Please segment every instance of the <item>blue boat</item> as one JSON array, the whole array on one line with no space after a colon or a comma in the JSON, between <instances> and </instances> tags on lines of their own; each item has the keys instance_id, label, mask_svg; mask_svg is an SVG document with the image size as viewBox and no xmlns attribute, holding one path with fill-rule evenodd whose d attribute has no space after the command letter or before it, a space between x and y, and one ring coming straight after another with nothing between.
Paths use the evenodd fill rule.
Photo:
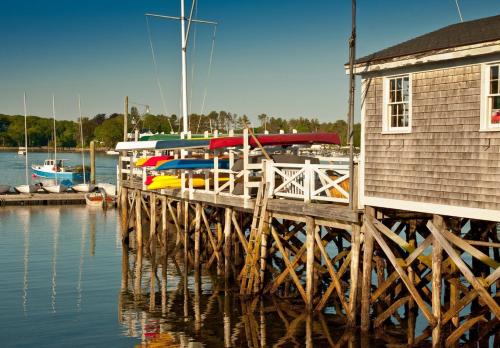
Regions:
<instances>
[{"instance_id":1,"label":"blue boat","mask_svg":"<svg viewBox=\"0 0 500 348\"><path fill-rule=\"evenodd\" d=\"M187 169L214 169L214 159L177 159L175 160L171 160L167 162L162 164L155 169L159 170L164 170ZM218 160L218 169L229 169L229 160Z\"/></svg>"},{"instance_id":2,"label":"blue boat","mask_svg":"<svg viewBox=\"0 0 500 348\"><path fill-rule=\"evenodd\" d=\"M32 165L32 169L33 175L39 177L49 179L55 179L59 181L65 180L69 180L72 182L79 182L84 180L84 174L87 181L90 177L90 172L83 169L79 170L73 167L64 166L64 160L57 160L57 162L52 159L45 160L43 165L38 165L36 164Z\"/></svg>"}]
</instances>

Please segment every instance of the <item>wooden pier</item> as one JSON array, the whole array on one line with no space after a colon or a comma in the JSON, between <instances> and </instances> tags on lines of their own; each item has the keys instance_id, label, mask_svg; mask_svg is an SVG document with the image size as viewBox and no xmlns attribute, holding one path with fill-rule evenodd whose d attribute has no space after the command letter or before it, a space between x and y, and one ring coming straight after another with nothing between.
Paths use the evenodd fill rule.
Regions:
<instances>
[{"instance_id":1,"label":"wooden pier","mask_svg":"<svg viewBox=\"0 0 500 348\"><path fill-rule=\"evenodd\" d=\"M343 318L344 326L379 333L398 330L407 334L407 346L414 346L431 341L435 347L442 345L456 346L462 341L487 340L496 333L499 341L500 312L498 287L500 283L500 245L495 222L365 206L361 210L354 198L354 210L345 203L349 193L340 186L340 181L324 175L331 170L342 170L339 165L309 164L297 165L265 161L255 166L247 162L248 149L228 155L233 159L243 156L244 163L241 171L213 169L204 175L230 175L230 181L224 184L195 189L192 184L193 171L180 171L184 183L180 189L148 190L143 182L150 170L133 166L139 152L121 155L119 167L122 238L125 246L136 254L133 293L141 293L143 256L152 261L149 296L154 296L159 288L156 273L157 267L167 255L179 255L185 262L183 273L194 271L195 278L200 276L202 266L223 280L225 291L236 293L244 300L269 296L304 308L306 313L317 315L327 311ZM235 193L238 178L242 178L246 191ZM421 332L417 330L417 319L427 322L427 328ZM336 197L329 188L336 188L341 197ZM358 183L356 165L352 182ZM261 177L260 181L250 180L252 176ZM357 197L357 184L353 189Z\"/></svg>"},{"instance_id":2,"label":"wooden pier","mask_svg":"<svg viewBox=\"0 0 500 348\"><path fill-rule=\"evenodd\" d=\"M51 193L44 193L22 194L4 194L0 195L0 206L12 206L19 205L17 206L36 205L70 205L85 204L85 200L84 193L72 193L68 192L59 194Z\"/></svg>"}]
</instances>

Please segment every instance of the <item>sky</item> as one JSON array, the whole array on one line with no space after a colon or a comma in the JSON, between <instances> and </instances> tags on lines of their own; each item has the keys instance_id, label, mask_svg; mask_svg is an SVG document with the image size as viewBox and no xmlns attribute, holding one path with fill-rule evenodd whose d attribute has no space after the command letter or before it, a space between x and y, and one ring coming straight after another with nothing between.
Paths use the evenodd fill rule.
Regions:
<instances>
[{"instance_id":1,"label":"sky","mask_svg":"<svg viewBox=\"0 0 500 348\"><path fill-rule=\"evenodd\" d=\"M149 18L149 30L157 64L154 68L145 12L179 16L181 0L1 0L0 8L0 114L23 114L23 91L28 94L28 113L50 117L52 112L52 93L56 99L56 118L61 119L78 119L77 96L81 95L83 116L91 116L100 113L123 112L123 101L126 94L142 114L148 104L152 114L180 114L180 25L177 21ZM188 52L190 112L195 113L225 110L240 115L247 114L253 121L260 112L277 117L316 117L324 122L346 119L348 86L344 65L348 58L347 42L350 34L351 0L198 0L197 18L218 21L211 71L209 67L214 26L201 24L192 27ZM455 0L426 0L412 1L390 0L358 0L358 28L357 57L362 56L459 21ZM464 21L500 14L500 0L459 0ZM164 104L158 86L158 80L163 90ZM190 0L186 0L186 9L190 7Z\"/></svg>"}]
</instances>

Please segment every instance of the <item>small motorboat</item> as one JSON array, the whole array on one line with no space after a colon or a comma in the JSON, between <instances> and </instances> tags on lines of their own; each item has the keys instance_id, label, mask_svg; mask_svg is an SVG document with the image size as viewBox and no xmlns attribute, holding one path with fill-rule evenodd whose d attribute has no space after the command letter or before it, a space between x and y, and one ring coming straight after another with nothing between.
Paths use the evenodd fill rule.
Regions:
<instances>
[{"instance_id":1,"label":"small motorboat","mask_svg":"<svg viewBox=\"0 0 500 348\"><path fill-rule=\"evenodd\" d=\"M11 187L12 186L6 185L0 185L0 194L5 194L9 192Z\"/></svg>"},{"instance_id":2,"label":"small motorboat","mask_svg":"<svg viewBox=\"0 0 500 348\"><path fill-rule=\"evenodd\" d=\"M19 185L14 187L15 191L16 191L19 193L26 193L24 194L36 193L41 187L41 185L37 184L35 185Z\"/></svg>"},{"instance_id":3,"label":"small motorboat","mask_svg":"<svg viewBox=\"0 0 500 348\"><path fill-rule=\"evenodd\" d=\"M74 185L70 188L76 192L83 192L85 193L94 191L95 187L93 184L85 183L80 184Z\"/></svg>"},{"instance_id":4,"label":"small motorboat","mask_svg":"<svg viewBox=\"0 0 500 348\"><path fill-rule=\"evenodd\" d=\"M19 147L17 154L21 156L27 155L26 154L26 148L24 147Z\"/></svg>"},{"instance_id":5,"label":"small motorboat","mask_svg":"<svg viewBox=\"0 0 500 348\"><path fill-rule=\"evenodd\" d=\"M85 198L87 206L92 207L104 207L111 204L114 204L116 198L109 196L102 192L91 192L85 194Z\"/></svg>"}]
</instances>

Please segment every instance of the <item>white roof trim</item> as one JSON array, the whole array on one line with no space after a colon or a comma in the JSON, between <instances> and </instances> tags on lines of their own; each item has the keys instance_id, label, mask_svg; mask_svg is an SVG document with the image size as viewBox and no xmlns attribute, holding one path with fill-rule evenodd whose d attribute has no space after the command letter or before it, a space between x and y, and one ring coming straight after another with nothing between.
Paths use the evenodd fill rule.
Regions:
<instances>
[{"instance_id":1,"label":"white roof trim","mask_svg":"<svg viewBox=\"0 0 500 348\"><path fill-rule=\"evenodd\" d=\"M384 62L371 64L367 63L363 63L355 66L354 73L362 75L367 73L415 65L456 59L475 56L497 53L500 51L500 40L483 43L445 49L429 54L429 52L418 53L401 57L397 57ZM347 64L346 69L346 74L350 73Z\"/></svg>"},{"instance_id":2,"label":"white roof trim","mask_svg":"<svg viewBox=\"0 0 500 348\"><path fill-rule=\"evenodd\" d=\"M118 151L140 150L155 149L157 141L134 141L130 142L121 142L117 143L115 150Z\"/></svg>"}]
</instances>

